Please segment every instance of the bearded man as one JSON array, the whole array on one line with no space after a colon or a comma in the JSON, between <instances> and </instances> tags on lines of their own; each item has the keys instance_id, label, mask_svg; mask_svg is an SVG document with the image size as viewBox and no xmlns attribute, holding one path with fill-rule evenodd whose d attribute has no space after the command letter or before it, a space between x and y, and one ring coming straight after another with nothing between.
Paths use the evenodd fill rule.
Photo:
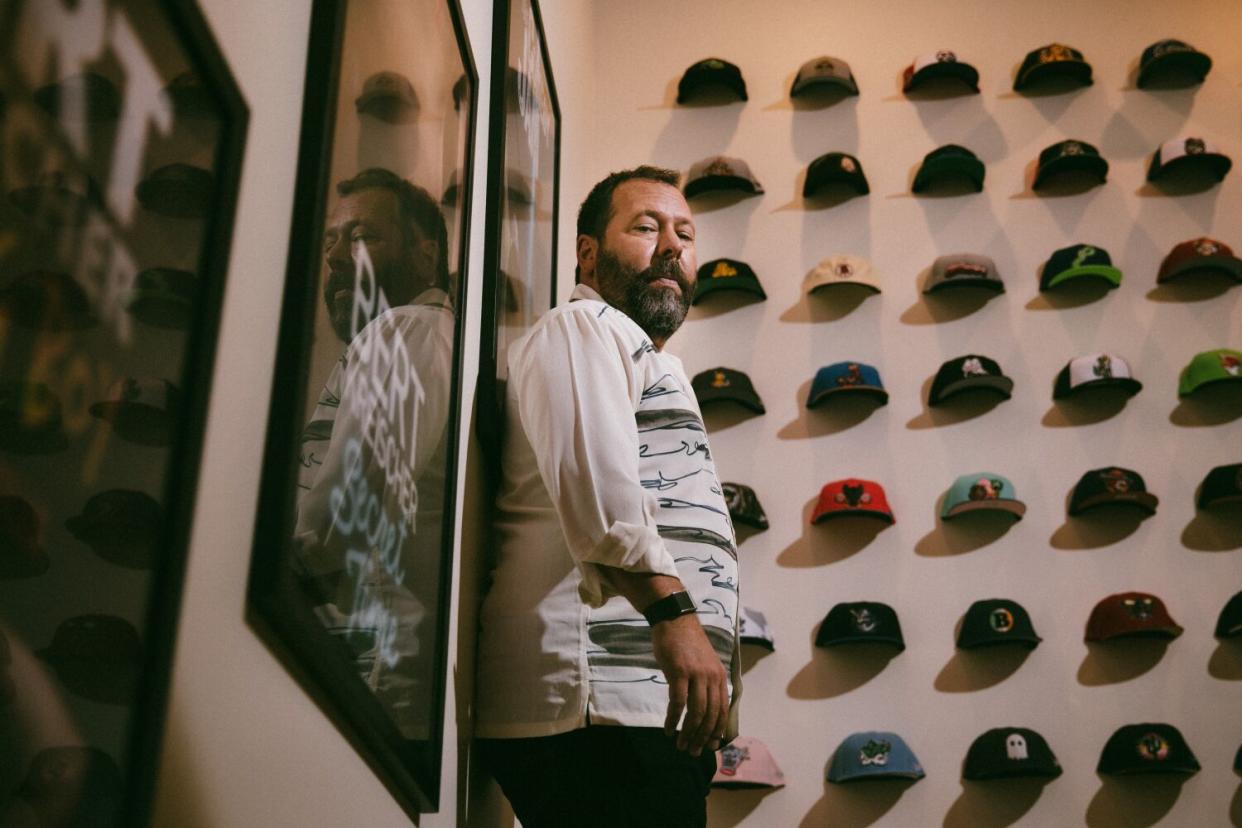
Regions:
<instances>
[{"instance_id":1,"label":"bearded man","mask_svg":"<svg viewBox=\"0 0 1242 828\"><path fill-rule=\"evenodd\" d=\"M508 350L505 437L496 524L496 561L481 612L476 727L480 752L525 826L700 826L706 823L705 799L715 767L714 749L734 738L740 689L738 569L734 533L710 451L699 407L680 360L663 349L689 309L696 278L695 226L674 171L643 166L608 176L593 188L578 212L577 283L568 303L552 310Z\"/></svg>"}]
</instances>

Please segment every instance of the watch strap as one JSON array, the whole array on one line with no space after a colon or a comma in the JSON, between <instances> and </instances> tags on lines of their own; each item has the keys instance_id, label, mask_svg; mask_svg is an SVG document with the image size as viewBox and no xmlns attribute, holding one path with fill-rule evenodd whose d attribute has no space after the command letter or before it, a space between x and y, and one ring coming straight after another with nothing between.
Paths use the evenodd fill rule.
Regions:
<instances>
[{"instance_id":1,"label":"watch strap","mask_svg":"<svg viewBox=\"0 0 1242 828\"><path fill-rule=\"evenodd\" d=\"M696 607L688 592L683 590L666 596L657 600L644 609L642 613L650 625L696 612Z\"/></svg>"}]
</instances>

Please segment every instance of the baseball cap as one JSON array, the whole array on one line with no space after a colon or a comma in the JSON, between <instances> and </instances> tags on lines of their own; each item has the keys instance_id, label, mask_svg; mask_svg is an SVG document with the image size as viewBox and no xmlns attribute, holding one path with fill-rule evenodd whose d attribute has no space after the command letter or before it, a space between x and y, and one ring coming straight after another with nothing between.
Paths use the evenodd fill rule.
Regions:
<instances>
[{"instance_id":1,"label":"baseball cap","mask_svg":"<svg viewBox=\"0 0 1242 828\"><path fill-rule=\"evenodd\" d=\"M950 77L959 79L973 91L978 93L978 71L971 65L958 59L956 53L950 50L940 50L915 58L903 73L903 91L909 92L931 79Z\"/></svg>"},{"instance_id":2,"label":"baseball cap","mask_svg":"<svg viewBox=\"0 0 1242 828\"><path fill-rule=\"evenodd\" d=\"M1142 52L1136 85L1140 88L1146 87L1153 79L1182 74L1194 78L1196 83L1201 83L1211 69L1212 59L1189 44L1177 39L1163 39L1150 45Z\"/></svg>"},{"instance_id":3,"label":"baseball cap","mask_svg":"<svg viewBox=\"0 0 1242 828\"><path fill-rule=\"evenodd\" d=\"M985 509L1007 511L1017 519L1021 519L1026 510L1026 505L1017 498L1014 486L1006 477L990 472L979 472L959 476L951 486L942 506L941 519L948 520L964 513Z\"/></svg>"},{"instance_id":4,"label":"baseball cap","mask_svg":"<svg viewBox=\"0 0 1242 828\"><path fill-rule=\"evenodd\" d=\"M976 192L982 191L985 174L985 166L973 151L956 144L946 144L926 154L913 182L912 191L918 193L927 191L936 180L964 177L972 183Z\"/></svg>"},{"instance_id":5,"label":"baseball cap","mask_svg":"<svg viewBox=\"0 0 1242 828\"><path fill-rule=\"evenodd\" d=\"M686 102L705 87L716 85L722 86L734 92L741 101L748 100L745 82L738 66L718 58L712 57L696 62L686 69L678 85L677 103L681 104Z\"/></svg>"},{"instance_id":6,"label":"baseball cap","mask_svg":"<svg viewBox=\"0 0 1242 828\"><path fill-rule=\"evenodd\" d=\"M765 190L751 172L749 166L741 159L723 156L713 156L695 163L690 167L683 190L686 197L690 198L709 191L720 190L735 190L752 194L762 194Z\"/></svg>"},{"instance_id":7,"label":"baseball cap","mask_svg":"<svg viewBox=\"0 0 1242 828\"><path fill-rule=\"evenodd\" d=\"M26 214L68 224L79 225L85 220L85 211L88 206L101 204L101 197L98 185L90 175L82 171L68 168L46 170L40 173L32 184L13 188L9 194L10 200Z\"/></svg>"},{"instance_id":8,"label":"baseball cap","mask_svg":"<svg viewBox=\"0 0 1242 828\"><path fill-rule=\"evenodd\" d=\"M720 258L708 262L699 267L697 274L697 283L692 303L697 305L708 294L723 290L739 290L766 299L766 295L753 269L746 263L738 260Z\"/></svg>"},{"instance_id":9,"label":"baseball cap","mask_svg":"<svg viewBox=\"0 0 1242 828\"><path fill-rule=\"evenodd\" d=\"M969 748L963 764L963 779L982 780L1029 777L1044 778L1056 778L1062 774L1062 768L1043 736L1034 730L1018 727L992 728L976 738Z\"/></svg>"},{"instance_id":10,"label":"baseball cap","mask_svg":"<svg viewBox=\"0 0 1242 828\"><path fill-rule=\"evenodd\" d=\"M74 537L87 545L105 560L128 568L147 569L152 567L164 515L160 504L144 492L124 489L110 489L91 496L82 508L81 514L69 517L64 523Z\"/></svg>"},{"instance_id":11,"label":"baseball cap","mask_svg":"<svg viewBox=\"0 0 1242 828\"><path fill-rule=\"evenodd\" d=\"M879 519L886 523L891 524L895 522L895 518L887 501L885 492L879 484L872 481L853 478L849 478L828 483L823 486L812 519L812 523L819 523L830 518L845 516L865 516Z\"/></svg>"},{"instance_id":12,"label":"baseball cap","mask_svg":"<svg viewBox=\"0 0 1242 828\"><path fill-rule=\"evenodd\" d=\"M19 453L47 453L61 450L69 443L63 430L62 407L59 397L44 383L31 383L16 381L0 381L0 448Z\"/></svg>"},{"instance_id":13,"label":"baseball cap","mask_svg":"<svg viewBox=\"0 0 1242 828\"><path fill-rule=\"evenodd\" d=\"M48 569L49 559L39 539L40 522L37 514L29 502L17 495L2 495L0 499L0 579L12 579L38 576Z\"/></svg>"},{"instance_id":14,"label":"baseball cap","mask_svg":"<svg viewBox=\"0 0 1242 828\"><path fill-rule=\"evenodd\" d=\"M818 263L807 275L804 280L805 289L808 294L816 292L824 288L840 285L857 285L867 288L876 294L880 292L879 282L870 263L863 257L841 254L827 257Z\"/></svg>"},{"instance_id":15,"label":"baseball cap","mask_svg":"<svg viewBox=\"0 0 1242 828\"><path fill-rule=\"evenodd\" d=\"M985 255L966 253L954 253L940 256L933 261L931 271L923 292L932 293L948 288L969 287L980 287L1004 293L1004 284L993 260Z\"/></svg>"},{"instance_id":16,"label":"baseball cap","mask_svg":"<svg viewBox=\"0 0 1242 828\"><path fill-rule=\"evenodd\" d=\"M1105 467L1085 472L1073 490L1068 511L1069 515L1076 516L1098 506L1110 503L1133 504L1149 514L1155 514L1159 499L1147 491L1144 480L1137 472L1117 467Z\"/></svg>"},{"instance_id":17,"label":"baseball cap","mask_svg":"<svg viewBox=\"0 0 1242 828\"><path fill-rule=\"evenodd\" d=\"M180 391L169 381L160 379L127 377L116 381L110 386L107 399L93 404L88 408L92 415L112 423L118 434L130 441L147 444L166 441L179 412L180 404Z\"/></svg>"},{"instance_id":18,"label":"baseball cap","mask_svg":"<svg viewBox=\"0 0 1242 828\"><path fill-rule=\"evenodd\" d=\"M828 782L840 783L870 779L889 778L904 778L916 780L925 777L925 772L912 751L900 736L891 732L865 731L851 734L838 746L831 759L827 777Z\"/></svg>"},{"instance_id":19,"label":"baseball cap","mask_svg":"<svg viewBox=\"0 0 1242 828\"><path fill-rule=\"evenodd\" d=\"M140 204L151 211L167 216L179 218L201 218L207 215L210 207L214 188L214 178L208 170L189 164L178 162L157 167L135 186L135 194Z\"/></svg>"},{"instance_id":20,"label":"baseball cap","mask_svg":"<svg viewBox=\"0 0 1242 828\"><path fill-rule=\"evenodd\" d=\"M1115 354L1097 353L1078 357L1069 361L1056 378L1053 395L1053 399L1061 399L1073 396L1084 389L1111 386L1124 388L1131 396L1138 393L1142 388L1142 384L1134 378L1127 361Z\"/></svg>"},{"instance_id":21,"label":"baseball cap","mask_svg":"<svg viewBox=\"0 0 1242 828\"><path fill-rule=\"evenodd\" d=\"M1169 175L1175 175L1193 169L1206 170L1212 173L1218 181L1223 180L1233 164L1231 159L1222 152L1217 144L1198 137L1184 137L1164 142L1154 153L1150 162L1147 174L1147 181L1155 181Z\"/></svg>"},{"instance_id":22,"label":"baseball cap","mask_svg":"<svg viewBox=\"0 0 1242 828\"><path fill-rule=\"evenodd\" d=\"M1242 351L1227 349L1217 349L1197 353L1182 371L1179 378L1178 397L1185 397L1197 391L1204 386L1221 382L1236 382L1242 379Z\"/></svg>"},{"instance_id":23,"label":"baseball cap","mask_svg":"<svg viewBox=\"0 0 1242 828\"><path fill-rule=\"evenodd\" d=\"M827 56L820 56L806 61L797 72L791 88L790 97L797 97L812 88L829 86L843 89L852 95L859 95L859 89L848 63L838 58Z\"/></svg>"},{"instance_id":24,"label":"baseball cap","mask_svg":"<svg viewBox=\"0 0 1242 828\"><path fill-rule=\"evenodd\" d=\"M717 751L717 770L711 781L711 787L727 789L762 788L779 788L785 786L785 777L766 746L758 738L739 736Z\"/></svg>"},{"instance_id":25,"label":"baseball cap","mask_svg":"<svg viewBox=\"0 0 1242 828\"><path fill-rule=\"evenodd\" d=\"M822 621L816 634L815 645L826 648L842 644L874 643L894 646L898 652L904 651L905 645L897 614L889 605L877 602L861 601L839 603L832 607Z\"/></svg>"},{"instance_id":26,"label":"baseball cap","mask_svg":"<svg viewBox=\"0 0 1242 828\"><path fill-rule=\"evenodd\" d=\"M116 85L108 78L96 72L85 72L66 77L58 82L43 86L35 90L32 96L35 103L54 118L67 114L80 116L91 122L96 122L117 119L121 109L121 97ZM65 105L70 102L80 102L81 109L71 109Z\"/></svg>"},{"instance_id":27,"label":"baseball cap","mask_svg":"<svg viewBox=\"0 0 1242 828\"><path fill-rule=\"evenodd\" d=\"M63 684L75 693L85 698L108 703L125 703L132 700L142 658L142 646L137 632L130 622L115 615L97 614L84 614L64 620L57 628L50 645L36 653L54 667Z\"/></svg>"},{"instance_id":28,"label":"baseball cap","mask_svg":"<svg viewBox=\"0 0 1242 828\"><path fill-rule=\"evenodd\" d=\"M1029 650L1035 648L1043 640L1036 633L1026 610L1019 603L1006 599L988 599L973 602L964 615L956 643L957 648L967 649L1010 644L1019 644Z\"/></svg>"},{"instance_id":29,"label":"baseball cap","mask_svg":"<svg viewBox=\"0 0 1242 828\"><path fill-rule=\"evenodd\" d=\"M42 749L34 755L24 778L16 791L16 799L31 803L53 804L58 817L54 824L80 826L100 826L120 824L115 818L124 794L124 778L116 761L103 750L87 745L61 745ZM13 823L6 824L29 824L22 820Z\"/></svg>"},{"instance_id":30,"label":"baseball cap","mask_svg":"<svg viewBox=\"0 0 1242 828\"><path fill-rule=\"evenodd\" d=\"M1120 775L1159 773L1194 774L1200 770L1200 765L1182 735L1174 726L1164 723L1137 723L1123 726L1112 734L1103 749L1097 768L1099 774Z\"/></svg>"},{"instance_id":31,"label":"baseball cap","mask_svg":"<svg viewBox=\"0 0 1242 828\"><path fill-rule=\"evenodd\" d=\"M811 162L808 168L803 188L803 197L809 197L828 184L838 182L848 184L860 195L869 193L869 186L861 165L857 158L849 154L841 152L831 152L820 156Z\"/></svg>"},{"instance_id":32,"label":"baseball cap","mask_svg":"<svg viewBox=\"0 0 1242 828\"><path fill-rule=\"evenodd\" d=\"M1242 282L1242 260L1235 256L1231 248L1222 242L1206 237L1200 237L1177 244L1163 260L1157 276L1157 283L1162 283L1184 274L1209 270L1222 271L1238 281Z\"/></svg>"},{"instance_id":33,"label":"baseball cap","mask_svg":"<svg viewBox=\"0 0 1242 828\"><path fill-rule=\"evenodd\" d=\"M1084 640L1090 642L1105 641L1126 637L1175 638L1182 634L1183 628L1174 622L1162 600L1155 595L1139 592L1126 592L1112 595L1100 600L1093 609L1088 620Z\"/></svg>"},{"instance_id":34,"label":"baseball cap","mask_svg":"<svg viewBox=\"0 0 1242 828\"><path fill-rule=\"evenodd\" d=\"M218 110L216 101L199 74L191 70L180 73L161 90L161 96L170 104L177 115L190 117L215 115Z\"/></svg>"},{"instance_id":35,"label":"baseball cap","mask_svg":"<svg viewBox=\"0 0 1242 828\"><path fill-rule=\"evenodd\" d=\"M888 393L884 388L879 373L874 367L860 362L848 361L836 363L820 368L814 377L806 404L807 408L816 408L833 394L852 391L854 395L861 394L877 399L881 405L888 402Z\"/></svg>"},{"instance_id":36,"label":"baseball cap","mask_svg":"<svg viewBox=\"0 0 1242 828\"><path fill-rule=\"evenodd\" d=\"M1200 485L1197 508L1206 509L1222 505L1242 505L1242 463L1227 465L1218 466L1210 470Z\"/></svg>"},{"instance_id":37,"label":"baseball cap","mask_svg":"<svg viewBox=\"0 0 1242 828\"><path fill-rule=\"evenodd\" d=\"M362 92L355 100L356 111L360 114L368 114L388 123L408 123L414 120L417 112L418 102L413 86L408 78L396 71L380 71L369 76L364 83Z\"/></svg>"},{"instance_id":38,"label":"baseball cap","mask_svg":"<svg viewBox=\"0 0 1242 828\"><path fill-rule=\"evenodd\" d=\"M702 371L693 378L692 387L700 406L715 402L729 401L738 403L757 413L765 413L765 407L757 394L749 377L744 372L722 367Z\"/></svg>"},{"instance_id":39,"label":"baseball cap","mask_svg":"<svg viewBox=\"0 0 1242 828\"><path fill-rule=\"evenodd\" d=\"M730 515L733 520L761 530L769 528L768 520L752 488L743 484L728 482L722 482L721 487Z\"/></svg>"},{"instance_id":40,"label":"baseball cap","mask_svg":"<svg viewBox=\"0 0 1242 828\"><path fill-rule=\"evenodd\" d=\"M1031 187L1036 190L1044 186L1052 176L1068 172L1083 171L1093 174L1098 177L1100 184L1106 180L1109 166L1096 147L1084 141L1073 139L1069 139L1049 145L1040 153L1035 178Z\"/></svg>"},{"instance_id":41,"label":"baseball cap","mask_svg":"<svg viewBox=\"0 0 1242 828\"><path fill-rule=\"evenodd\" d=\"M197 276L189 271L166 267L156 267L142 270L137 275L128 306L130 313L139 320L155 327L174 329L185 329L189 323L197 289Z\"/></svg>"},{"instance_id":42,"label":"baseball cap","mask_svg":"<svg viewBox=\"0 0 1242 828\"><path fill-rule=\"evenodd\" d=\"M12 322L22 326L54 331L83 329L94 325L97 321L86 293L80 284L68 273L46 270L32 270L20 274L0 290L0 308Z\"/></svg>"},{"instance_id":43,"label":"baseball cap","mask_svg":"<svg viewBox=\"0 0 1242 828\"><path fill-rule=\"evenodd\" d=\"M1218 619L1214 634L1218 638L1231 638L1242 635L1242 590L1231 598L1222 609Z\"/></svg>"},{"instance_id":44,"label":"baseball cap","mask_svg":"<svg viewBox=\"0 0 1242 828\"><path fill-rule=\"evenodd\" d=\"M1080 51L1071 47L1058 43L1051 43L1028 53L1022 62L1014 82L1013 89L1019 91L1033 85L1054 77L1066 77L1077 81L1083 85L1092 85L1092 68Z\"/></svg>"},{"instance_id":45,"label":"baseball cap","mask_svg":"<svg viewBox=\"0 0 1242 828\"><path fill-rule=\"evenodd\" d=\"M774 639L769 629L766 617L763 613L757 610L743 606L739 618L739 637L742 643L751 644L762 647L770 651L774 651Z\"/></svg>"},{"instance_id":46,"label":"baseball cap","mask_svg":"<svg viewBox=\"0 0 1242 828\"><path fill-rule=\"evenodd\" d=\"M1012 396L1013 380L1005 376L998 363L988 357L970 354L946 361L939 369L933 381L929 395L929 406L938 406L959 393L975 389L983 389L1001 394L1006 400Z\"/></svg>"},{"instance_id":47,"label":"baseball cap","mask_svg":"<svg viewBox=\"0 0 1242 828\"><path fill-rule=\"evenodd\" d=\"M1119 286L1122 279L1122 272L1112 264L1111 256L1104 248L1089 244L1076 244L1055 251L1043 266L1040 281L1040 290L1044 291L1057 286L1069 280L1084 277L1092 277L1103 280L1111 288Z\"/></svg>"}]
</instances>

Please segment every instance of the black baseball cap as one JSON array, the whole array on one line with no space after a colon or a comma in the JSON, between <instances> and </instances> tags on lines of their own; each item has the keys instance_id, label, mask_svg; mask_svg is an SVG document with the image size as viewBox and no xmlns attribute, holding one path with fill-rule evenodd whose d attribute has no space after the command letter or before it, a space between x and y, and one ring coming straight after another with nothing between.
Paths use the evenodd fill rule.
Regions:
<instances>
[{"instance_id":1,"label":"black baseball cap","mask_svg":"<svg viewBox=\"0 0 1242 828\"><path fill-rule=\"evenodd\" d=\"M45 270L32 270L20 274L0 290L0 312L4 312L12 322L22 326L54 331L80 330L96 324L97 319L93 312L90 300L81 285L68 273Z\"/></svg>"},{"instance_id":2,"label":"black baseball cap","mask_svg":"<svg viewBox=\"0 0 1242 828\"><path fill-rule=\"evenodd\" d=\"M49 647L37 651L37 655L53 666L64 685L82 697L107 703L122 704L132 701L142 659L142 645L137 631L129 621L114 615L100 614L84 614L67 619L58 626Z\"/></svg>"},{"instance_id":3,"label":"black baseball cap","mask_svg":"<svg viewBox=\"0 0 1242 828\"><path fill-rule=\"evenodd\" d=\"M765 408L748 376L744 372L722 367L702 371L692 379L692 388L701 407L716 402L736 402L759 414L765 413Z\"/></svg>"},{"instance_id":4,"label":"black baseball cap","mask_svg":"<svg viewBox=\"0 0 1242 828\"><path fill-rule=\"evenodd\" d=\"M79 100L84 108L79 114L88 121L95 122L117 119L121 110L121 97L116 85L107 77L95 72L84 72L64 78L58 82L37 88L32 96L35 103L53 117L65 115L64 107L67 100Z\"/></svg>"},{"instance_id":5,"label":"black baseball cap","mask_svg":"<svg viewBox=\"0 0 1242 828\"><path fill-rule=\"evenodd\" d=\"M1233 638L1242 635L1242 590L1233 596L1223 607L1218 619L1214 635L1219 638Z\"/></svg>"},{"instance_id":6,"label":"black baseball cap","mask_svg":"<svg viewBox=\"0 0 1242 828\"><path fill-rule=\"evenodd\" d=\"M721 258L707 262L698 268L697 282L692 303L698 305L706 295L725 290L735 290L745 292L766 300L766 295L753 269L746 262L725 258Z\"/></svg>"},{"instance_id":7,"label":"black baseball cap","mask_svg":"<svg viewBox=\"0 0 1242 828\"><path fill-rule=\"evenodd\" d=\"M841 152L830 152L815 159L808 167L803 189L803 196L807 198L823 187L834 182L840 182L850 185L860 195L869 194L869 186L861 165L857 158L849 154Z\"/></svg>"},{"instance_id":8,"label":"black baseball cap","mask_svg":"<svg viewBox=\"0 0 1242 828\"><path fill-rule=\"evenodd\" d=\"M743 484L728 482L722 482L721 487L730 515L733 520L760 530L769 529L769 522L752 488Z\"/></svg>"},{"instance_id":9,"label":"black baseball cap","mask_svg":"<svg viewBox=\"0 0 1242 828\"><path fill-rule=\"evenodd\" d=\"M142 270L137 275L128 306L131 315L148 325L169 329L183 329L188 327L193 309L198 283L196 275L189 271L168 267L154 267Z\"/></svg>"},{"instance_id":10,"label":"black baseball cap","mask_svg":"<svg viewBox=\"0 0 1242 828\"><path fill-rule=\"evenodd\" d=\"M1200 770L1200 765L1181 733L1174 726L1163 723L1137 723L1123 726L1113 733L1106 743L1097 766L1097 773L1112 775L1158 774L1163 773L1192 775Z\"/></svg>"},{"instance_id":11,"label":"black baseball cap","mask_svg":"<svg viewBox=\"0 0 1242 828\"><path fill-rule=\"evenodd\" d=\"M64 523L74 537L87 545L105 560L128 568L147 569L153 565L163 520L163 512L159 503L148 494L136 490L110 489L91 496L83 506L81 514L69 517Z\"/></svg>"},{"instance_id":12,"label":"black baseball cap","mask_svg":"<svg viewBox=\"0 0 1242 828\"><path fill-rule=\"evenodd\" d=\"M355 100L356 111L360 114L367 114L389 123L407 123L413 121L417 115L418 102L413 86L407 77L395 71L380 71L369 76L364 83L362 92Z\"/></svg>"},{"instance_id":13,"label":"black baseball cap","mask_svg":"<svg viewBox=\"0 0 1242 828\"><path fill-rule=\"evenodd\" d=\"M1097 245L1079 243L1054 251L1044 265L1041 272L1039 290L1045 291L1072 279L1087 277L1105 281L1110 289L1120 285L1123 273L1114 265L1108 251Z\"/></svg>"},{"instance_id":14,"label":"black baseball cap","mask_svg":"<svg viewBox=\"0 0 1242 828\"><path fill-rule=\"evenodd\" d=\"M1028 53L1021 64L1013 85L1014 91L1020 91L1033 85L1054 77L1066 77L1077 81L1083 85L1093 84L1092 69L1081 51L1059 43L1051 43Z\"/></svg>"},{"instance_id":15,"label":"black baseball cap","mask_svg":"<svg viewBox=\"0 0 1242 828\"><path fill-rule=\"evenodd\" d=\"M1018 727L992 728L976 738L969 748L963 764L962 778L970 780L982 780L1030 777L1052 779L1062 775L1062 768L1043 736L1034 730Z\"/></svg>"},{"instance_id":16,"label":"black baseball cap","mask_svg":"<svg viewBox=\"0 0 1242 828\"><path fill-rule=\"evenodd\" d=\"M61 400L46 383L32 383L16 381L0 381L0 448L20 454L34 454L60 451L68 445L68 438L63 429L63 418Z\"/></svg>"},{"instance_id":17,"label":"black baseball cap","mask_svg":"<svg viewBox=\"0 0 1242 828\"><path fill-rule=\"evenodd\" d=\"M976 389L982 389L998 393L1008 400L1012 396L1013 381L1005 375L996 361L984 356L969 354L944 362L938 371L930 389L928 405L937 406L961 392Z\"/></svg>"},{"instance_id":18,"label":"black baseball cap","mask_svg":"<svg viewBox=\"0 0 1242 828\"><path fill-rule=\"evenodd\" d=\"M748 100L746 86L739 67L731 63L718 58L713 57L696 62L686 69L678 85L677 104L686 103L697 92L708 86L718 85L732 90L742 102Z\"/></svg>"},{"instance_id":19,"label":"black baseball cap","mask_svg":"<svg viewBox=\"0 0 1242 828\"><path fill-rule=\"evenodd\" d=\"M1097 176L1100 183L1106 181L1109 165L1094 145L1075 139L1067 139L1048 146L1040 153L1035 177L1031 188L1039 191L1051 177L1067 172L1084 171Z\"/></svg>"},{"instance_id":20,"label":"black baseball cap","mask_svg":"<svg viewBox=\"0 0 1242 828\"><path fill-rule=\"evenodd\" d=\"M1105 467L1086 472L1080 479L1073 491L1068 511L1071 516L1076 516L1098 506L1110 503L1132 504L1149 514L1155 514L1159 499L1147 491L1144 480L1137 472L1119 467Z\"/></svg>"},{"instance_id":21,"label":"black baseball cap","mask_svg":"<svg viewBox=\"0 0 1242 828\"><path fill-rule=\"evenodd\" d=\"M962 649L973 649L982 647L1011 644L1018 644L1028 649L1034 649L1043 640L1036 633L1026 610L1016 602L1006 599L987 599L974 602L965 612L955 646Z\"/></svg>"},{"instance_id":22,"label":"black baseball cap","mask_svg":"<svg viewBox=\"0 0 1242 828\"><path fill-rule=\"evenodd\" d=\"M1220 506L1229 506L1236 508L1242 505L1242 462L1214 467L1208 473L1201 484L1196 504L1199 509L1208 509Z\"/></svg>"},{"instance_id":23,"label":"black baseball cap","mask_svg":"<svg viewBox=\"0 0 1242 828\"><path fill-rule=\"evenodd\" d=\"M1136 85L1140 88L1144 88L1157 78L1165 79L1173 76L1182 75L1193 79L1195 83L1202 83L1212 66L1212 58L1184 41L1173 39L1163 39L1150 45L1142 52Z\"/></svg>"},{"instance_id":24,"label":"black baseball cap","mask_svg":"<svg viewBox=\"0 0 1242 828\"><path fill-rule=\"evenodd\" d=\"M978 71L970 64L960 60L954 51L944 49L916 57L903 73L903 91L910 92L925 82L939 78L955 78L960 80L974 92L978 92Z\"/></svg>"},{"instance_id":25,"label":"black baseball cap","mask_svg":"<svg viewBox=\"0 0 1242 828\"><path fill-rule=\"evenodd\" d=\"M830 647L842 644L875 643L893 646L900 652L906 648L896 612L890 606L878 602L841 602L831 608L821 623L814 643L820 647Z\"/></svg>"},{"instance_id":26,"label":"black baseball cap","mask_svg":"<svg viewBox=\"0 0 1242 828\"><path fill-rule=\"evenodd\" d=\"M145 208L162 215L178 218L203 218L208 214L212 202L214 187L214 177L209 170L190 164L176 162L156 168L135 186L135 194L140 204Z\"/></svg>"},{"instance_id":27,"label":"black baseball cap","mask_svg":"<svg viewBox=\"0 0 1242 828\"><path fill-rule=\"evenodd\" d=\"M1232 167L1232 162L1216 143L1200 137L1188 136L1167 141L1155 150L1148 167L1147 181L1156 181L1171 176L1183 175L1190 171L1207 171L1218 181L1222 181Z\"/></svg>"},{"instance_id":28,"label":"black baseball cap","mask_svg":"<svg viewBox=\"0 0 1242 828\"><path fill-rule=\"evenodd\" d=\"M738 158L723 156L713 156L694 163L687 174L683 190L687 200L703 193L716 190L733 190L756 195L764 193L764 189L752 172L746 162Z\"/></svg>"},{"instance_id":29,"label":"black baseball cap","mask_svg":"<svg viewBox=\"0 0 1242 828\"><path fill-rule=\"evenodd\" d=\"M19 495L0 495L0 580L33 577L47 571L50 562L45 549L40 541L40 522L38 514L27 500Z\"/></svg>"},{"instance_id":30,"label":"black baseball cap","mask_svg":"<svg viewBox=\"0 0 1242 828\"><path fill-rule=\"evenodd\" d=\"M913 182L912 191L916 193L926 192L937 181L953 178L964 178L970 181L976 192L982 191L985 175L985 166L975 153L967 148L956 144L946 144L926 154Z\"/></svg>"}]
</instances>

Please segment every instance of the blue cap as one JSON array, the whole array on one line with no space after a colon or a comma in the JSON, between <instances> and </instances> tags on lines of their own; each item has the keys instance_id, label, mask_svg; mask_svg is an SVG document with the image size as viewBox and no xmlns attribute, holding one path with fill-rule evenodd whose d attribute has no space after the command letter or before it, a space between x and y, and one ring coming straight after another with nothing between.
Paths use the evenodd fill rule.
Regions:
<instances>
[{"instance_id":1,"label":"blue cap","mask_svg":"<svg viewBox=\"0 0 1242 828\"><path fill-rule=\"evenodd\" d=\"M813 381L807 403L808 408L816 407L832 394L845 391L856 392L863 392L878 399L881 405L888 402L888 394L884 388L878 372L874 367L860 362L846 361L819 368Z\"/></svg>"},{"instance_id":2,"label":"blue cap","mask_svg":"<svg viewBox=\"0 0 1242 828\"><path fill-rule=\"evenodd\" d=\"M841 783L866 779L887 778L904 778L916 780L926 776L923 768L911 750L899 736L890 732L867 731L853 734L847 737L836 750L831 760L827 776L828 782Z\"/></svg>"}]
</instances>

